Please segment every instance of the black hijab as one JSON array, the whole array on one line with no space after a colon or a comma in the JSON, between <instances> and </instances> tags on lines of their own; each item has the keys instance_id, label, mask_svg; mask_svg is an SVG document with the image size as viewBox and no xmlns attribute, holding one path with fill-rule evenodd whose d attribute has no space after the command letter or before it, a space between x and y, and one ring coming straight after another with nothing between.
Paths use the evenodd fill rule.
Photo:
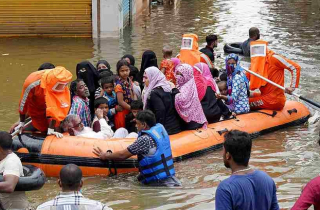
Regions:
<instances>
[{"instance_id":1,"label":"black hijab","mask_svg":"<svg viewBox=\"0 0 320 210\"><path fill-rule=\"evenodd\" d=\"M157 62L157 58L155 53L153 51L149 50L148 50L143 53L142 58L141 66L139 76L139 83L142 84L143 78L144 73L146 68L153 66L157 67L158 68Z\"/></svg>"},{"instance_id":2,"label":"black hijab","mask_svg":"<svg viewBox=\"0 0 320 210\"><path fill-rule=\"evenodd\" d=\"M84 61L82 62L77 64L76 69L76 74L78 79L82 79L87 86L91 96L91 93L94 97L95 90L99 87L98 79L99 81L99 74L95 67L88 61ZM86 70L81 70L84 69Z\"/></svg>"},{"instance_id":3,"label":"black hijab","mask_svg":"<svg viewBox=\"0 0 320 210\"><path fill-rule=\"evenodd\" d=\"M98 66L101 64L102 64L106 65L107 69L107 70L111 71L111 67L109 63L105 60L99 60L96 65L96 69L98 70Z\"/></svg>"},{"instance_id":4,"label":"black hijab","mask_svg":"<svg viewBox=\"0 0 320 210\"><path fill-rule=\"evenodd\" d=\"M128 54L125 55L121 58L123 59L128 58L130 61L130 65L134 66L135 64L135 59L132 55Z\"/></svg>"}]
</instances>

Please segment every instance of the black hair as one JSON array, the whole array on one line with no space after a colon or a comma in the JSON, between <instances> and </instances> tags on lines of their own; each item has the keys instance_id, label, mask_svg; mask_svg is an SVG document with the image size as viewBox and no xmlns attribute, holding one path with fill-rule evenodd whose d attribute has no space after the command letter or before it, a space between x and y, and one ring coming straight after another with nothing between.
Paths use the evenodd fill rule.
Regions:
<instances>
[{"instance_id":1,"label":"black hair","mask_svg":"<svg viewBox=\"0 0 320 210\"><path fill-rule=\"evenodd\" d=\"M227 73L222 73L219 78L220 78L220 81L227 81Z\"/></svg>"},{"instance_id":2,"label":"black hair","mask_svg":"<svg viewBox=\"0 0 320 210\"><path fill-rule=\"evenodd\" d=\"M99 79L101 79L105 77L109 77L113 76L113 73L111 71L107 70L100 70L99 75Z\"/></svg>"},{"instance_id":3,"label":"black hair","mask_svg":"<svg viewBox=\"0 0 320 210\"><path fill-rule=\"evenodd\" d=\"M132 100L131 105L130 103L131 110L142 110L143 108L143 102L140 100Z\"/></svg>"},{"instance_id":4,"label":"black hair","mask_svg":"<svg viewBox=\"0 0 320 210\"><path fill-rule=\"evenodd\" d=\"M101 79L101 86L103 89L103 85L106 84L112 83L114 86L114 81L113 77L105 77Z\"/></svg>"},{"instance_id":5,"label":"black hair","mask_svg":"<svg viewBox=\"0 0 320 210\"><path fill-rule=\"evenodd\" d=\"M81 183L82 177L82 172L80 168L77 165L73 164L67 164L61 169L60 174L60 179L63 190L68 190L77 191Z\"/></svg>"},{"instance_id":6,"label":"black hair","mask_svg":"<svg viewBox=\"0 0 320 210\"><path fill-rule=\"evenodd\" d=\"M213 42L217 41L218 38L217 35L208 35L206 38L207 45L211 45Z\"/></svg>"},{"instance_id":7,"label":"black hair","mask_svg":"<svg viewBox=\"0 0 320 210\"><path fill-rule=\"evenodd\" d=\"M50 69L54 69L56 67L51 63L47 63L49 62L45 63L44 63L41 65L40 66L38 69L39 71L42 70Z\"/></svg>"},{"instance_id":8,"label":"black hair","mask_svg":"<svg viewBox=\"0 0 320 210\"><path fill-rule=\"evenodd\" d=\"M258 37L260 33L259 29L255 27L253 27L249 29L249 37L252 38L256 36Z\"/></svg>"},{"instance_id":9,"label":"black hair","mask_svg":"<svg viewBox=\"0 0 320 210\"><path fill-rule=\"evenodd\" d=\"M155 116L153 112L149 110L143 110L139 112L138 113L136 117L136 120L138 120L143 123L146 123L150 128L156 125L156 120Z\"/></svg>"},{"instance_id":10,"label":"black hair","mask_svg":"<svg viewBox=\"0 0 320 210\"><path fill-rule=\"evenodd\" d=\"M4 131L0 131L0 147L4 150L10 150L12 146L12 140L13 142L11 134L8 134L10 133Z\"/></svg>"},{"instance_id":11,"label":"black hair","mask_svg":"<svg viewBox=\"0 0 320 210\"><path fill-rule=\"evenodd\" d=\"M210 68L210 71L213 78L218 77L219 77L219 70L215 68Z\"/></svg>"},{"instance_id":12,"label":"black hair","mask_svg":"<svg viewBox=\"0 0 320 210\"><path fill-rule=\"evenodd\" d=\"M130 68L129 64L126 60L122 59L118 61L116 66L117 68L117 73L119 76L119 71L122 66L128 66Z\"/></svg>"},{"instance_id":13,"label":"black hair","mask_svg":"<svg viewBox=\"0 0 320 210\"><path fill-rule=\"evenodd\" d=\"M130 72L129 76L132 77L130 76L134 77L132 79L132 81L138 81L139 77L138 79L139 75L139 70L134 66L130 65Z\"/></svg>"},{"instance_id":14,"label":"black hair","mask_svg":"<svg viewBox=\"0 0 320 210\"><path fill-rule=\"evenodd\" d=\"M231 131L226 134L225 133L224 140L225 138L224 147L226 152L229 152L233 159L236 164L244 166L248 166L249 161L251 153L252 144L252 140L250 136L247 132L243 132L238 130L231 130Z\"/></svg>"},{"instance_id":15,"label":"black hair","mask_svg":"<svg viewBox=\"0 0 320 210\"><path fill-rule=\"evenodd\" d=\"M70 85L70 89L71 93L72 96L76 95L77 90L77 86L79 82L84 81L81 79L77 79L73 81L72 81Z\"/></svg>"},{"instance_id":16,"label":"black hair","mask_svg":"<svg viewBox=\"0 0 320 210\"><path fill-rule=\"evenodd\" d=\"M108 106L108 100L106 98L102 97L99 97L95 99L94 102L94 108L100 108L98 107L102 104L107 104Z\"/></svg>"}]
</instances>

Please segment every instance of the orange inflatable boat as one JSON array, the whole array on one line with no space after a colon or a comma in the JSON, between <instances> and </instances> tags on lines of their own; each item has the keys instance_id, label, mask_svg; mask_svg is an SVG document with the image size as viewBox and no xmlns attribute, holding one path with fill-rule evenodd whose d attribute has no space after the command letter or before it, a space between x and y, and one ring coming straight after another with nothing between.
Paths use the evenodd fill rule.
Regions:
<instances>
[{"instance_id":1,"label":"orange inflatable boat","mask_svg":"<svg viewBox=\"0 0 320 210\"><path fill-rule=\"evenodd\" d=\"M92 152L93 148L98 146L104 150L118 151L126 148L136 139L116 139L104 140L65 136L61 139L56 138L55 136L39 137L29 134L23 134L20 139L17 136L14 140L14 149L24 164L32 164L42 169L48 177L57 177L62 166L70 163L74 163L81 167L84 176L105 176L118 173L126 173L138 171L138 163L136 157L123 161L114 161L104 162L97 158ZM218 149L222 147L224 133L232 129L236 129L250 133L253 138L266 133L290 126L298 125L306 122L310 114L308 109L301 103L294 101L287 101L283 110L279 111L263 110L240 115L235 119L231 119L209 124L207 130L202 130L184 131L178 134L172 135L170 137L171 144L174 161L180 161L190 157L194 157Z\"/></svg>"}]
</instances>

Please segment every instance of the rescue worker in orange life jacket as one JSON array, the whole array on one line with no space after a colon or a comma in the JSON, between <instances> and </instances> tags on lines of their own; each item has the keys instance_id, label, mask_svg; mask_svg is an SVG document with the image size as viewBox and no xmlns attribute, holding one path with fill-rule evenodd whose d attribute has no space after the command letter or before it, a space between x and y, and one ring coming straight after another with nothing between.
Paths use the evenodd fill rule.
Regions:
<instances>
[{"instance_id":1,"label":"rescue worker in orange life jacket","mask_svg":"<svg viewBox=\"0 0 320 210\"><path fill-rule=\"evenodd\" d=\"M286 100L285 93L291 94L299 85L301 67L296 63L282 56L276 54L272 51L267 48L268 42L261 40L251 41L251 66L251 70L272 81L284 87L284 71L285 69L290 71L292 77L290 87L285 88L285 91L251 74L247 74L249 78L250 82L250 90L260 89L260 93L253 93L253 97L249 98L250 109L253 110L262 109L281 110L285 105Z\"/></svg>"},{"instance_id":2,"label":"rescue worker in orange life jacket","mask_svg":"<svg viewBox=\"0 0 320 210\"><path fill-rule=\"evenodd\" d=\"M140 173L137 179L143 184L155 186L167 186L171 187L176 186L181 186L180 181L175 177L175 173L169 137L165 129L162 124L156 124L156 119L154 114L149 110L143 110L138 113L136 117L136 125L139 135L136 141L125 149L121 151L114 152L114 153L103 152L101 148L94 148L93 153L98 156L102 160L124 160L136 155L138 156L139 168Z\"/></svg>"},{"instance_id":3,"label":"rescue worker in orange life jacket","mask_svg":"<svg viewBox=\"0 0 320 210\"><path fill-rule=\"evenodd\" d=\"M38 71L31 73L27 78L24 83L19 105L20 120L18 124L13 126L16 130L20 130L21 134L24 127L26 115L31 117L33 127L42 132L47 132L47 135L54 135L60 138L64 135L55 131L54 129L56 122L60 122L65 119L69 111L71 102L69 89L66 85L72 80L72 74L63 67L59 66L53 69Z\"/></svg>"},{"instance_id":4,"label":"rescue worker in orange life jacket","mask_svg":"<svg viewBox=\"0 0 320 210\"><path fill-rule=\"evenodd\" d=\"M182 43L180 53L180 54L176 57L180 59L181 63L186 63L192 66L196 64L201 62L207 64L211 70L214 66L209 57L205 54L199 51L198 40L198 36L195 34L184 34L182 39Z\"/></svg>"}]
</instances>

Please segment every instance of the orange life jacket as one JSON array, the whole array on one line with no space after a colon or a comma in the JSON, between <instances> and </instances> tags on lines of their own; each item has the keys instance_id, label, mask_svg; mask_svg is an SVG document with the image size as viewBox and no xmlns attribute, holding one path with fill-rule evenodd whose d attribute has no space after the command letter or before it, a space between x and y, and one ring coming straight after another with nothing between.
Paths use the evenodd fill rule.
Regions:
<instances>
[{"instance_id":1,"label":"orange life jacket","mask_svg":"<svg viewBox=\"0 0 320 210\"><path fill-rule=\"evenodd\" d=\"M210 67L208 68L213 68L214 66L209 57L203 53L202 54L199 50L198 41L198 36L195 34L184 34L182 38L182 43L180 53L177 57L179 58L182 63L186 63L192 66L196 65L195 64L200 62L205 63Z\"/></svg>"}]
</instances>

